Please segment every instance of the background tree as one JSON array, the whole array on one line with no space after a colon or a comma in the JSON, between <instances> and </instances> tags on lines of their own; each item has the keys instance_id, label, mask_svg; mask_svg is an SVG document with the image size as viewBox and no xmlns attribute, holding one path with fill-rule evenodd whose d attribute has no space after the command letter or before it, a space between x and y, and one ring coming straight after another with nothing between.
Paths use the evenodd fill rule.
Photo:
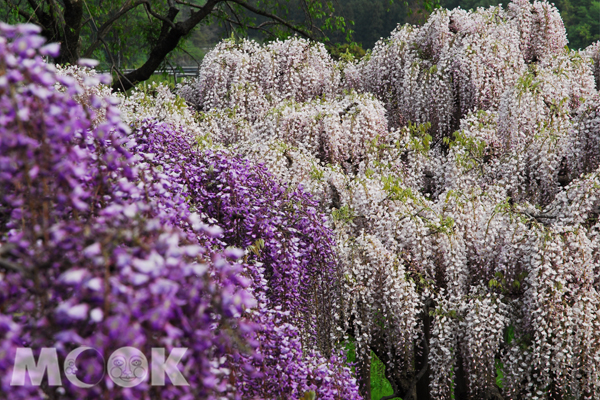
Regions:
<instances>
[{"instance_id":1,"label":"background tree","mask_svg":"<svg viewBox=\"0 0 600 400\"><path fill-rule=\"evenodd\" d=\"M218 24L228 32L233 31L246 35L249 30L258 31L270 38L286 37L293 33L315 40L327 39L327 32L336 30L345 31L345 20L336 13L332 0L302 0L299 8L302 12L291 15L288 10L288 3L268 0L123 0L107 3L102 0L2 0L4 19L9 22L30 22L42 27L42 34L48 41L61 43L61 52L54 62L75 64L80 57L103 58L110 62L112 70L117 76L112 89L127 90L137 83L148 79L199 25ZM127 73L120 72L125 56L135 69Z\"/></svg>"},{"instance_id":2,"label":"background tree","mask_svg":"<svg viewBox=\"0 0 600 400\"><path fill-rule=\"evenodd\" d=\"M416 24L421 25L426 21L429 14L434 8L439 7L439 1L428 1L410 0L406 1L392 0L340 0L339 9L341 15L350 23L353 30L352 40L360 45L365 49L369 49L373 47L377 41L388 36L398 25L411 24ZM343 37L338 34L333 36L338 42L342 42Z\"/></svg>"}]
</instances>

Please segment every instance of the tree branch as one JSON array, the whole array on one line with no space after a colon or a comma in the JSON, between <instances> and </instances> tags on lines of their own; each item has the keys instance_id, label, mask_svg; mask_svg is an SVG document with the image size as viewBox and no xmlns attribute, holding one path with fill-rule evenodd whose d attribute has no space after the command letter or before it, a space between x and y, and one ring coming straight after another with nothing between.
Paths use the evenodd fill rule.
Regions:
<instances>
[{"instance_id":1,"label":"tree branch","mask_svg":"<svg viewBox=\"0 0 600 400\"><path fill-rule=\"evenodd\" d=\"M274 34L268 30L263 28L265 26L274 25L278 25L278 22L274 21L266 21L257 26L249 25L245 27L248 29L257 30L262 32L271 37L276 38ZM218 13L223 14L222 19L232 25L243 26L241 22L236 22L229 18L229 15L222 10L216 10Z\"/></svg>"},{"instance_id":2,"label":"tree branch","mask_svg":"<svg viewBox=\"0 0 600 400\"><path fill-rule=\"evenodd\" d=\"M169 53L175 49L182 38L189 33L192 29L212 12L215 6L224 0L208 0L206 4L196 12L192 12L191 16L186 20L176 23L170 29L166 29L164 34L156 45L152 49L147 61L139 68L123 76L128 81L113 84L113 90L127 90L139 82L149 79L154 72L161 64Z\"/></svg>"},{"instance_id":3,"label":"tree branch","mask_svg":"<svg viewBox=\"0 0 600 400\"><path fill-rule=\"evenodd\" d=\"M27 276L30 275L30 271L29 271L20 265L8 260L0 258L0 267L1 267L15 271Z\"/></svg>"},{"instance_id":4,"label":"tree branch","mask_svg":"<svg viewBox=\"0 0 600 400\"><path fill-rule=\"evenodd\" d=\"M179 9L172 7L173 8L169 8L166 19L171 23L170 25L166 22L163 23L161 29L158 39L159 42L164 39L169 31L169 28L173 28L174 26L173 22L179 12ZM149 8L148 11L152 11Z\"/></svg>"},{"instance_id":5,"label":"tree branch","mask_svg":"<svg viewBox=\"0 0 600 400\"><path fill-rule=\"evenodd\" d=\"M286 27L292 31L312 40L316 40L313 33L295 25L274 14L249 4L247 0L207 0L205 6L197 6L185 0L171 0L172 2L185 5L191 7L191 16L185 20L174 23L174 15L171 11L178 10L171 6L170 13L166 18L157 16L157 14L152 12L152 15L164 22L162 31L157 44L153 47L147 60L141 67L124 75L128 82L116 82L112 85L114 90L127 90L137 83L149 79L153 73L157 70L164 61L168 54L176 48L182 38L186 35L203 20L213 13L219 3L223 3L232 2L255 14L270 18L273 22ZM225 21L228 25L234 24L237 25L243 23L238 19L237 23L228 17ZM138 0L146 4L147 12L150 12L149 4L147 0ZM256 29L261 29L268 24L261 24Z\"/></svg>"},{"instance_id":6,"label":"tree branch","mask_svg":"<svg viewBox=\"0 0 600 400\"><path fill-rule=\"evenodd\" d=\"M134 86L132 82L128 80L126 76L122 74L118 67L117 67L113 57L112 53L111 53L108 45L104 39L101 39L102 42L111 60L111 74L113 70L117 73L117 78L124 92L127 90L125 85L121 79L122 78L126 80L131 86L130 87ZM117 83L113 84L113 89L116 84Z\"/></svg>"},{"instance_id":7,"label":"tree branch","mask_svg":"<svg viewBox=\"0 0 600 400\"><path fill-rule=\"evenodd\" d=\"M256 29L256 30L264 28L262 27L264 26L273 25L277 25L277 22L275 21L266 21L255 27L253 26L249 26L248 28L252 29Z\"/></svg>"},{"instance_id":8,"label":"tree branch","mask_svg":"<svg viewBox=\"0 0 600 400\"><path fill-rule=\"evenodd\" d=\"M46 25L47 21L48 23L49 15L45 13L41 7L41 4L38 3L34 0L27 0L29 4L41 25L46 29L49 29Z\"/></svg>"},{"instance_id":9,"label":"tree branch","mask_svg":"<svg viewBox=\"0 0 600 400\"><path fill-rule=\"evenodd\" d=\"M133 9L146 2L146 0L139 0L132 3L131 1L122 6L120 10L118 11L98 28L97 29L96 39L88 48L83 55L84 58L89 58L97 48L101 44L104 37L110 30L113 24L124 15Z\"/></svg>"},{"instance_id":10,"label":"tree branch","mask_svg":"<svg viewBox=\"0 0 600 400\"><path fill-rule=\"evenodd\" d=\"M204 7L194 4L190 3L180 0L175 0L176 3L179 4L191 7L192 8L202 9Z\"/></svg>"},{"instance_id":11,"label":"tree branch","mask_svg":"<svg viewBox=\"0 0 600 400\"><path fill-rule=\"evenodd\" d=\"M242 26L242 24L239 19L237 14L229 4L230 3L225 2L226 6L228 7L231 12L233 16L237 22L236 24L240 26Z\"/></svg>"},{"instance_id":12,"label":"tree branch","mask_svg":"<svg viewBox=\"0 0 600 400\"><path fill-rule=\"evenodd\" d=\"M263 10L257 8L249 4L243 0L226 0L238 4L244 8L258 15L270 18L282 25L287 27L293 31L298 33L307 38L312 40L317 41L310 32L308 32L301 28L296 26L273 14Z\"/></svg>"},{"instance_id":13,"label":"tree branch","mask_svg":"<svg viewBox=\"0 0 600 400\"><path fill-rule=\"evenodd\" d=\"M302 0L300 4L301 4L301 6L304 10L305 14L308 15L308 18L310 22L310 29L312 29L314 28L314 24L313 20L312 15L309 10L309 7L306 1L307 0Z\"/></svg>"},{"instance_id":14,"label":"tree branch","mask_svg":"<svg viewBox=\"0 0 600 400\"><path fill-rule=\"evenodd\" d=\"M1 246L0 247L0 256L1 256L11 251L17 247L15 244L11 243L6 243Z\"/></svg>"},{"instance_id":15,"label":"tree branch","mask_svg":"<svg viewBox=\"0 0 600 400\"><path fill-rule=\"evenodd\" d=\"M9 0L5 0L6 5L7 4L8 8L12 10L16 10L19 15L27 20L27 22L31 22L32 21L39 24L35 18L34 20L34 16L21 9L21 8L15 5L10 1Z\"/></svg>"},{"instance_id":16,"label":"tree branch","mask_svg":"<svg viewBox=\"0 0 600 400\"><path fill-rule=\"evenodd\" d=\"M157 13L152 10L150 2L146 1L142 1L145 6L148 12L154 17L158 19L171 28L175 28L175 25L171 19L170 21L168 17L164 17ZM170 8L169 10L169 14L171 14L171 10L174 8ZM178 12L180 10L174 9Z\"/></svg>"},{"instance_id":17,"label":"tree branch","mask_svg":"<svg viewBox=\"0 0 600 400\"><path fill-rule=\"evenodd\" d=\"M57 39L61 44L61 50L59 55L54 61L60 64L65 63L75 64L79 58L80 52L80 38L83 16L83 0L64 0L62 4L58 4L55 0L47 0L49 5L49 13L52 19L52 23L57 25L58 18L63 18L60 25L61 35L57 35Z\"/></svg>"}]
</instances>

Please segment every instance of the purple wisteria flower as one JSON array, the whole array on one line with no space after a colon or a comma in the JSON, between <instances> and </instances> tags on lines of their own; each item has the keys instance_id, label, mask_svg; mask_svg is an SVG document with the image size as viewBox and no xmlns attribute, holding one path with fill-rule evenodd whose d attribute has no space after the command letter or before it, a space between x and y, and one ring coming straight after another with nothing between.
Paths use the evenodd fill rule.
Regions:
<instances>
[{"instance_id":1,"label":"purple wisteria flower","mask_svg":"<svg viewBox=\"0 0 600 400\"><path fill-rule=\"evenodd\" d=\"M133 132L121 122L114 100L106 99L83 106L74 99L84 91L73 78L57 76L54 67L43 62L42 56L58 51L55 45L45 45L34 26L0 26L0 392L14 399L105 397L120 399L155 397L192 399L299 398L312 391L324 399L358 399L355 379L329 343L334 318L323 302L318 309L310 297L326 300L338 295L331 234L308 195L279 186L263 169L231 156L195 151L192 140L166 125L150 122ZM147 354L155 347L188 349L179 366L190 386L150 386L148 381L131 388L120 387L96 368L75 368L81 381L98 383L90 388L80 388L63 379L62 386L10 386L10 380L17 347L30 347L37 356L42 347L56 348L61 362L74 347L90 346L99 352L84 359L107 360L112 351L130 345ZM105 114L103 122L94 117Z\"/></svg>"},{"instance_id":2,"label":"purple wisteria flower","mask_svg":"<svg viewBox=\"0 0 600 400\"><path fill-rule=\"evenodd\" d=\"M0 392L17 399L46 398L60 395L64 398L98 397L108 392L111 398L143 398L152 390L158 390L163 398L184 397L204 398L241 397L229 383L226 363L239 352L251 356L256 345L253 332L258 325L242 315L246 308L255 307L256 301L240 277L242 266L228 260L209 233L185 234L168 218L174 214L164 211L187 207L185 200L166 190L172 185L158 170L136 163L141 157L127 149L129 129L120 122L117 108L106 107L106 121L92 128L91 122L97 110L81 106L72 98L82 90L73 80L61 79L65 91L57 91L54 86L57 80L54 68L43 61L40 48L44 43L35 29L2 25L0 31L0 135ZM44 347L56 348L61 359L77 346L91 346L105 357L118 348L132 345L148 355L152 347L185 347L189 349L180 364L190 385L149 388L148 381L130 389L115 386L106 374L97 386L82 390L63 378L63 386L9 386L17 347L30 347L37 352ZM97 379L98 369L84 373L79 380ZM253 371L242 359L239 365Z\"/></svg>"},{"instance_id":3,"label":"purple wisteria flower","mask_svg":"<svg viewBox=\"0 0 600 400\"><path fill-rule=\"evenodd\" d=\"M250 375L239 386L246 394L258 398L302 398L304 392L315 391L319 399L357 398L357 386L342 358L333 353L331 341L337 321L331 305L340 301L340 270L333 251L334 243L332 230L327 227L325 216L317 212L318 203L301 189L291 190L281 185L261 166L256 166L238 157L211 151L197 151L194 139L166 124L155 121L146 121L131 136L137 144L136 151L147 164L160 168L163 175L169 177L171 194L186 199L190 208L198 213L191 216L193 225L207 233L211 232L210 224L221 227L222 231L215 232L226 249L224 253L231 261L243 259L248 288L259 302L257 308L249 312L260 326L258 337L260 344L252 364L262 373L257 381Z\"/></svg>"}]
</instances>

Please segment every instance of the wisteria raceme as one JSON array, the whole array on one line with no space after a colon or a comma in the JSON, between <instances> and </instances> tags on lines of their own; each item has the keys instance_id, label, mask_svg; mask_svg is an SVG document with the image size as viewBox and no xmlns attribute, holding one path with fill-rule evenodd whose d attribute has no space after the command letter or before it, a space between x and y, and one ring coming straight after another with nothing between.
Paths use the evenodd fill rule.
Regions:
<instances>
[{"instance_id":1,"label":"wisteria raceme","mask_svg":"<svg viewBox=\"0 0 600 400\"><path fill-rule=\"evenodd\" d=\"M231 323L231 336L208 331L215 353L190 357L201 365L216 365L195 388L198 392L245 398L320 398L370 398L369 369L373 353L384 363L395 398L509 398L513 399L600 398L600 219L600 134L596 44L583 51L570 51L557 8L544 1L516 0L504 7L473 10L435 10L424 27L400 26L361 61L334 63L321 46L296 38L267 44L225 41L207 55L198 80L181 85L177 92L195 107L196 115L162 85L124 100L121 109L133 132L121 125L114 107L106 107L106 123L93 126L69 97L70 122L87 146L73 144L77 157L94 160L65 170L57 163L26 169L16 178L26 183L52 168L72 178L56 183L57 212L68 226L95 227L75 243L91 274L95 271L96 243L107 237L157 219L155 230L131 229L155 245L140 250L130 235L114 249L115 265L132 265L115 276L126 286L148 265L184 250L175 269L163 269L170 282L183 282L171 274L203 264L196 290L207 295L189 298L220 310L219 323ZM11 203L20 189L6 173L0 224L13 244L32 236L25 248L41 261L71 256L59 246L42 256L35 250L44 245L44 196L38 196L30 203ZM22 332L34 332L18 314L0 314L0 351L13 351ZM169 291L161 283L154 303L160 310L141 320L159 324L177 308L159 308ZM57 261L56 287L75 285L69 262ZM356 350L356 382L338 350L350 346ZM83 308L68 304L56 310L57 322L77 315ZM0 120L6 126L16 114L9 100ZM61 96L80 95L81 89L67 82ZM4 266L2 283L23 277ZM20 228L32 209L40 222ZM11 250L5 258L19 266L22 255ZM4 286L22 293L30 282ZM26 78L11 72L1 75L16 82ZM165 327L163 337L184 340ZM139 286L157 284L155 275ZM180 330L179 320L165 319ZM58 150L56 160L69 159ZM218 286L214 296L204 289ZM18 118L31 118L24 110Z\"/></svg>"},{"instance_id":2,"label":"wisteria raceme","mask_svg":"<svg viewBox=\"0 0 600 400\"><path fill-rule=\"evenodd\" d=\"M159 84L155 83L149 85L134 89L127 95L120 93L117 94L120 102L117 106L121 112L121 118L123 122L133 127L138 127L149 119L163 122L171 125L177 130L182 130L185 135L194 135L198 140L202 140L202 132L196 119L194 111L188 107L183 99L173 94L167 85L163 83Z\"/></svg>"},{"instance_id":3,"label":"wisteria raceme","mask_svg":"<svg viewBox=\"0 0 600 400\"><path fill-rule=\"evenodd\" d=\"M64 66L56 65L56 72L62 81L71 78L75 79L82 92L73 97L78 103L83 104L89 107L94 104L95 114L92 120L92 125L97 125L106 119L105 111L107 104L105 99L112 96L111 89L107 86L110 80L109 76L105 74L99 74L92 68L88 66L78 65L74 65ZM83 60L83 64L90 63L95 66L94 60ZM63 90L61 83L56 83L57 90Z\"/></svg>"},{"instance_id":4,"label":"wisteria raceme","mask_svg":"<svg viewBox=\"0 0 600 400\"><path fill-rule=\"evenodd\" d=\"M339 245L348 249L344 254L347 258L342 261L346 264L345 274L347 278L345 292L349 295L344 300L342 310L345 322L344 331L349 332L355 340L359 365L364 370L368 371L371 358L370 350L373 350L389 369L388 375L396 377L395 381L410 381L414 368L414 356L413 341L417 339L417 319L419 299L414 283L407 279L404 267L404 261L386 249L376 237L367 234L359 236L354 240L348 238ZM398 313L398 309L403 309L404 313ZM358 321L351 325L351 320Z\"/></svg>"},{"instance_id":5,"label":"wisteria raceme","mask_svg":"<svg viewBox=\"0 0 600 400\"><path fill-rule=\"evenodd\" d=\"M475 13L458 10L453 11L451 18L451 26L456 32L453 45L454 50L451 59L454 66L453 79L454 89L459 99L459 109L454 111L464 115L473 110L493 110L498 108L498 103L506 88L513 85L526 69L526 65L520 53L518 32L510 27L511 21L502 20L502 12L500 8L489 8Z\"/></svg>"},{"instance_id":6,"label":"wisteria raceme","mask_svg":"<svg viewBox=\"0 0 600 400\"><path fill-rule=\"evenodd\" d=\"M444 136L458 128L460 118L473 109L496 110L503 92L512 86L532 60L541 61L563 52L566 45L565 29L556 8L544 2L531 3L524 1L510 3L507 11L497 6L470 12L459 9L435 11L424 26L418 29L408 26L398 27L387 40L378 42L369 57L346 67L345 73L351 86L377 95L386 105L391 126L396 127L409 123L432 123L434 133Z\"/></svg>"},{"instance_id":7,"label":"wisteria raceme","mask_svg":"<svg viewBox=\"0 0 600 400\"><path fill-rule=\"evenodd\" d=\"M155 83L132 89L128 95L120 92L114 94L119 101L116 105L120 112L119 116L122 122L128 126L133 127L139 126L143 121L150 119L168 123L177 128L183 128L187 135L196 135L200 140L201 132L198 121L194 118L194 111L188 107L183 99L174 94L165 83ZM92 102L102 102L105 98L114 96L112 92L107 82L108 76L99 74L92 68L81 65L73 65L65 66L56 65L57 73L61 78L68 77L74 78L84 92L74 97L78 103L89 107ZM106 118L102 113L104 108L98 108L94 120L99 122ZM96 60L83 60L84 64L96 65ZM62 90L62 85L57 83L58 90Z\"/></svg>"},{"instance_id":8,"label":"wisteria raceme","mask_svg":"<svg viewBox=\"0 0 600 400\"><path fill-rule=\"evenodd\" d=\"M508 6L508 15L516 21L516 26L520 33L521 43L520 45L523 56L526 62L542 61L546 57L560 53L567 44L566 35L564 25L556 7L546 2L540 1L534 1L533 4L526 0L519 0L511 2Z\"/></svg>"},{"instance_id":9,"label":"wisteria raceme","mask_svg":"<svg viewBox=\"0 0 600 400\"><path fill-rule=\"evenodd\" d=\"M0 65L2 128L0 138L2 235L1 314L2 392L14 398L41 398L56 394L68 399L102 395L108 389L112 398L142 398L149 390L160 391L162 397L237 398L254 389L263 399L280 395L271 388L262 389L251 385L266 375L276 377L288 395L302 397L308 391L315 391L323 398L335 399L356 397L354 381L342 359L334 355L329 361L301 344L302 331L291 325L276 325L285 314L267 307L264 282L257 263L251 280L245 277L251 267L236 263L244 251L226 248L220 237L224 229L202 223L210 217L194 212L181 179L175 153L161 159L155 155L139 129L131 133L118 117L119 111L110 104L117 100L109 98L83 106L77 102L87 103L76 81L57 74L54 68L44 63L40 55L57 50L56 46L44 47L37 28L30 26L1 26L0 52L6 55ZM102 360L97 360L95 372L83 367L81 380L101 383L87 390L65 382L63 387L9 386L16 347L57 347L61 359L77 345L94 347L105 357L118 347L134 346L148 354L151 347L187 347L188 353L181 363L191 385L150 388L147 382L131 388L117 388L107 376L98 375ZM267 348L268 340L279 345L284 335L296 357L293 364L282 349ZM161 144L185 132L166 128ZM94 125L95 108L101 108L107 119ZM289 371L286 380L273 373L284 363ZM182 149L174 139L172 146L153 150ZM320 218L308 208L307 220ZM259 331L263 341L260 349L256 338ZM255 278L263 286L249 287ZM306 251L315 251L319 247L312 245ZM301 225L313 230L315 225ZM281 316L270 317L270 311Z\"/></svg>"},{"instance_id":10,"label":"wisteria raceme","mask_svg":"<svg viewBox=\"0 0 600 400\"><path fill-rule=\"evenodd\" d=\"M340 90L341 71L322 44L312 43L304 39L294 38L282 42L278 41L262 46L248 40L237 43L231 40L223 41L207 54L202 65L199 78L179 85L176 93L201 112L200 119L201 131L211 136L216 142L228 145L241 141L254 140L255 124L260 124L270 110L284 101L304 102L319 98L334 98Z\"/></svg>"},{"instance_id":11,"label":"wisteria raceme","mask_svg":"<svg viewBox=\"0 0 600 400\"><path fill-rule=\"evenodd\" d=\"M408 26L398 27L387 42L381 41L376 44L370 57L366 57L355 65L350 64L345 75L350 77L350 82L356 90L374 93L386 105L390 127L395 128L406 125L410 122L419 124L429 122L433 125L432 131L443 133L449 130L452 123L454 104L452 85L448 71L449 68L448 35L437 34L436 27L443 26L443 22L448 23L448 11L440 11L433 15L430 22L420 30ZM436 19L441 19L440 23L435 23ZM426 34L434 36L431 39Z\"/></svg>"},{"instance_id":12,"label":"wisteria raceme","mask_svg":"<svg viewBox=\"0 0 600 400\"><path fill-rule=\"evenodd\" d=\"M247 342L251 350L254 324L241 318L244 309L257 303L244 288L246 282L239 277L241 267L210 249L215 240L200 231L194 241L174 229L176 225L160 209L160 205L175 209L186 204L183 198L159 196L169 184L157 171L133 164L135 157L123 145L134 146L127 138L128 128L118 121L118 110L111 106L104 110L107 120L93 127L94 104L87 110L72 98L83 91L74 80L61 77L40 58L55 47L43 47L38 28L26 25L15 27L2 25L0 41L2 80L0 103L3 118L0 138L1 158L2 253L3 269L0 282L3 325L2 347L8 352L2 359L2 393L13 398L39 398L61 392L66 399L101 394L104 388L113 389L112 398L139 398L148 390L147 382L131 390L114 387L106 376L101 384L86 391L67 382L61 389L54 387L9 387L15 347L56 347L61 358L78 345L89 345L105 356L123 345L135 345L148 354L151 346L188 347L191 353L181 363L197 372L189 379L195 383L186 387L168 386L163 390L166 398L187 393L208 398L236 395L228 386L227 373L220 361L224 355L231 354L236 342ZM138 186L141 174L153 179L148 191L155 195L152 200ZM94 374L79 377L96 383L103 365L97 362ZM229 332L214 330L214 324L229 326ZM57 80L65 90L55 90Z\"/></svg>"},{"instance_id":13,"label":"wisteria raceme","mask_svg":"<svg viewBox=\"0 0 600 400\"><path fill-rule=\"evenodd\" d=\"M287 182L290 186L295 187L302 185L303 189L312 194L321 212L327 212L334 201L336 189L329 183L331 175L344 175L340 166L330 164L323 166L320 160L314 155L305 149L292 146L284 141L272 139L261 142L251 141L236 142L235 151L252 160L256 160L262 164L282 182Z\"/></svg>"},{"instance_id":14,"label":"wisteria raceme","mask_svg":"<svg viewBox=\"0 0 600 400\"><path fill-rule=\"evenodd\" d=\"M300 189L293 191L277 184L264 168L254 167L247 161L221 153L195 151L195 138L168 124L150 120L144 122L133 133L139 153L151 163L161 166L162 173L171 177L171 192L187 199L190 207L205 216L206 222L215 223L224 228L220 239L224 246L234 246L247 250L244 259L245 274L251 281L248 289L259 303L252 320L259 324L257 339L260 343L251 362L262 375L249 376L236 385L247 396L266 398L288 397L301 398L306 392L314 391L319 398L332 399L357 398L356 386L348 368L343 363L343 357L333 354L330 340L336 319L330 307L325 307L339 302L340 290L336 286L340 279L337 264L333 256L332 234L310 197Z\"/></svg>"},{"instance_id":15,"label":"wisteria raceme","mask_svg":"<svg viewBox=\"0 0 600 400\"><path fill-rule=\"evenodd\" d=\"M445 182L439 187L449 187L456 184L457 175L462 180L478 180L480 185L500 184L508 189L513 200L534 202L543 205L548 205L564 185L584 171L582 166L592 155L594 143L594 128L585 125L591 123L596 95L592 80L584 60L576 51L569 54L554 57L551 63L542 62L529 67L512 87L503 94L498 112L482 111L469 114L461 120L461 130L454 134L454 140L448 142L451 148L448 156L463 166L461 173L446 171ZM586 132L590 132L590 138L586 138ZM569 76L569 81L563 78ZM580 117L573 118L578 113Z\"/></svg>"},{"instance_id":16,"label":"wisteria raceme","mask_svg":"<svg viewBox=\"0 0 600 400\"><path fill-rule=\"evenodd\" d=\"M342 98L329 101L316 100L304 103L286 102L271 110L262 123L256 126L256 138L262 142L275 138L296 147L302 148L317 156L320 160L326 163L335 163L350 166L359 164L366 156L367 151L373 141L386 142L388 132L385 111L380 102L367 96L353 93Z\"/></svg>"},{"instance_id":17,"label":"wisteria raceme","mask_svg":"<svg viewBox=\"0 0 600 400\"><path fill-rule=\"evenodd\" d=\"M168 125L160 125L150 121L143 125L139 131L138 147L141 154L150 154L152 162L163 166L163 170L182 191L176 194L188 199L191 207L206 215L209 219L224 228L222 241L229 245L249 250L248 259L260 263L264 271L262 278L267 280L268 298L271 304L289 312L296 323L306 318L301 330L307 332L315 326L325 330L333 323L326 309L311 309L315 303L308 299L321 299L316 303L325 304L335 302L337 267L331 248L333 244L331 232L324 223L323 216L317 212L316 205L301 189L291 190L277 184L264 168L252 167L248 162L218 153L201 153L193 151L193 138L186 138L182 132L175 131ZM324 333L325 341L329 341L329 333ZM315 325L312 317L319 319L319 323Z\"/></svg>"},{"instance_id":18,"label":"wisteria raceme","mask_svg":"<svg viewBox=\"0 0 600 400\"><path fill-rule=\"evenodd\" d=\"M581 52L568 50L564 27L555 7L545 2L514 1L506 7L471 10L435 11L423 27L400 26L360 62L345 64L341 88L358 91L319 100L274 103L260 113L267 118L253 119L235 110L244 110L245 104L222 105L202 116L216 132L215 140L261 162L285 181L313 192L329 215L337 237L337 252L345 277L340 311L340 336L355 342L362 395L369 397L368 373L371 350L386 364L386 374L397 397L409 398L422 395L422 379L429 380L429 396L440 399L497 397L534 399L568 397L593 399L600 396L598 375L593 361L600 357L598 327L598 213L598 96L594 75L595 46ZM372 94L384 105L389 126L376 122L388 132L376 135L384 140L356 141L356 131L344 127L344 114L334 125L316 121L310 109L325 111L316 115L326 121L349 99ZM337 143L344 143L344 134L349 145L338 157L327 156L322 138L335 137ZM378 121L376 114L360 112L365 121ZM498 372L505 376L498 386ZM574 328L574 320L586 321Z\"/></svg>"},{"instance_id":19,"label":"wisteria raceme","mask_svg":"<svg viewBox=\"0 0 600 400\"><path fill-rule=\"evenodd\" d=\"M399 65L404 66L409 65L410 54L407 50L414 39L416 28L406 25L393 31L389 39L377 42L373 50L364 60L357 63L347 63L344 67L344 80L347 86L360 91L366 91L376 95L385 105L388 112L387 116L391 126L396 126L407 123L402 114L396 111L400 108L399 102L403 100L398 96L396 84L402 80L406 68L394 68L393 65Z\"/></svg>"},{"instance_id":20,"label":"wisteria raceme","mask_svg":"<svg viewBox=\"0 0 600 400\"><path fill-rule=\"evenodd\" d=\"M294 216L289 206L298 207L292 204L303 197L298 193L289 193L277 187L264 172L250 173L247 163L231 163L224 155L202 156L195 155L196 130L180 121L189 121L189 113L164 86L156 86L154 94L135 92L119 105L126 119L136 127L131 137L136 141L137 164L143 161L159 167L163 175L168 175L173 182L168 190L182 198L187 198L195 209L201 209L220 219L226 228L224 242L253 249L260 258L262 267L252 272L257 288L252 289L256 295L265 296L269 291L270 307L283 305L287 312L272 310L268 307L265 299L264 310L258 317L262 325L260 337L263 357L272 358L263 369L260 363L256 366L268 375L282 363L289 364L290 375L285 378L271 376L272 384L258 389L245 380L238 386L248 393L263 396L288 395L301 396L305 391L314 390L320 396L334 398L350 398L356 394L347 370L334 355L332 369L311 371L302 359L303 351L300 340L302 336L307 350L311 346L330 351L329 335L332 324L330 310L324 309L305 318L305 324L298 324L299 310L308 316L305 299L323 295L306 286L310 281L307 267L319 267L321 260L326 260L328 251L327 231L315 235L306 231L322 225L316 212L307 214L309 224L290 226L291 232L304 225L302 236L291 240L292 247L286 250L287 258L275 254L290 232L283 237L276 233L275 238L267 239L272 233L265 217L272 212L271 207L279 201L274 198L247 203L250 188L264 186L267 193L287 199L280 206L287 210L283 217ZM283 337L281 332L285 332L296 359L293 363L278 347ZM324 278L320 278L321 291L326 289L333 293L331 279L335 274L330 256L329 266L319 272L326 273L329 285L323 286ZM232 186L234 199L245 199L243 203L223 204L222 199L231 198L230 188L210 183L220 179ZM246 222L258 224L246 226L241 237L238 216L254 212L258 217L248 218ZM162 213L171 213L165 219L173 221L186 215L180 210L161 207ZM321 247L305 244L306 237L320 238ZM156 120L144 121L142 117L150 114L169 122L164 124ZM308 381L318 382L323 373L332 375L316 387ZM320 365L327 361L316 353L312 358ZM315 255L309 257L299 257L307 250ZM329 304L334 301L322 298L319 304ZM278 226L288 226L283 220L275 220ZM270 327L276 319L282 327ZM311 202L305 196L306 205L310 212ZM231 175L220 178L216 171ZM265 271L270 277L265 287ZM292 319L301 330L289 324ZM260 204L268 205L268 209L256 207ZM311 326L321 327L318 334ZM228 235L229 226L236 234ZM298 376L305 376L303 385ZM218 204L218 208L212 208L211 204ZM307 347L309 337L313 343ZM295 388L287 393L285 388ZM235 207L251 207L244 210ZM251 181L243 182L244 176ZM191 186L190 179L197 183ZM322 338L315 341L319 334Z\"/></svg>"},{"instance_id":21,"label":"wisteria raceme","mask_svg":"<svg viewBox=\"0 0 600 400\"><path fill-rule=\"evenodd\" d=\"M461 313L465 317L460 323L460 334L465 336L460 338L460 351L465 371L469 378L468 387L471 397L478 398L489 397L491 391L500 392L494 387L496 378L495 363L495 357L498 353L503 336L503 332L496 327L505 325L506 304L502 302L502 297L495 294L488 293L484 290L478 293L479 288L470 292L467 299L462 305Z\"/></svg>"},{"instance_id":22,"label":"wisteria raceme","mask_svg":"<svg viewBox=\"0 0 600 400\"><path fill-rule=\"evenodd\" d=\"M595 171L600 165L600 100L597 96L581 106L575 119L575 123L571 129L571 133L570 137L572 148L577 150L565 155L572 179L583 174Z\"/></svg>"},{"instance_id":23,"label":"wisteria raceme","mask_svg":"<svg viewBox=\"0 0 600 400\"><path fill-rule=\"evenodd\" d=\"M534 371L533 380L537 393L543 393L549 385L553 385L556 392L570 392L576 398L594 398L599 390L597 357L599 341L595 333L600 325L598 293L594 287L598 271L598 255L590 241L595 239L587 236L585 232L575 232L568 228L554 230L552 239L543 244L543 256L534 257L532 270L528 278L529 288L524 302L530 309L529 323L535 332L532 338L533 353L532 358Z\"/></svg>"},{"instance_id":24,"label":"wisteria raceme","mask_svg":"<svg viewBox=\"0 0 600 400\"><path fill-rule=\"evenodd\" d=\"M223 41L207 54L203 61L199 78L179 87L179 95L204 112L216 109L235 108L236 112L253 121L259 120L269 108L283 100L307 101L321 96L330 97L338 93L340 81L340 72L335 63L322 44L312 43L305 39L294 38L284 41L276 41L264 46L248 40L237 43L231 40Z\"/></svg>"}]
</instances>

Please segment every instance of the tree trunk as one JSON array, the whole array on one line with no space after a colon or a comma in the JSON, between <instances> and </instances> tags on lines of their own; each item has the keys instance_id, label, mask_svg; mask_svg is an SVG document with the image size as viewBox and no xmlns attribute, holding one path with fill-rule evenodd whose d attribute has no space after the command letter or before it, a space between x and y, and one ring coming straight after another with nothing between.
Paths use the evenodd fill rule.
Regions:
<instances>
[{"instance_id":1,"label":"tree trunk","mask_svg":"<svg viewBox=\"0 0 600 400\"><path fill-rule=\"evenodd\" d=\"M125 91L131 88L136 84L150 78L163 62L169 53L175 49L182 38L186 35L199 23L211 13L214 8L221 0L209 0L198 12L192 12L191 17L184 21L172 24L178 10L174 8L170 9L166 19L172 22L170 24L163 20L163 25L158 42L152 49L147 61L139 68L123 76L119 76L112 86L113 90L117 90Z\"/></svg>"},{"instance_id":2,"label":"tree trunk","mask_svg":"<svg viewBox=\"0 0 600 400\"><path fill-rule=\"evenodd\" d=\"M60 54L56 62L60 64L70 63L71 64L76 64L80 56L80 35L82 26L83 12L83 0L65 0L64 18L65 24L63 30L63 36L61 42L61 49Z\"/></svg>"},{"instance_id":3,"label":"tree trunk","mask_svg":"<svg viewBox=\"0 0 600 400\"><path fill-rule=\"evenodd\" d=\"M80 35L82 26L83 12L83 0L65 0L63 14L64 26L56 16L60 11L55 9L52 3L48 12L43 10L42 6L32 1L32 6L36 5L35 12L35 17L37 17L37 23L41 26L42 30L41 34L46 38L48 42L57 42L61 44L60 55L53 61L58 64L76 64L79 58L80 46Z\"/></svg>"}]
</instances>

